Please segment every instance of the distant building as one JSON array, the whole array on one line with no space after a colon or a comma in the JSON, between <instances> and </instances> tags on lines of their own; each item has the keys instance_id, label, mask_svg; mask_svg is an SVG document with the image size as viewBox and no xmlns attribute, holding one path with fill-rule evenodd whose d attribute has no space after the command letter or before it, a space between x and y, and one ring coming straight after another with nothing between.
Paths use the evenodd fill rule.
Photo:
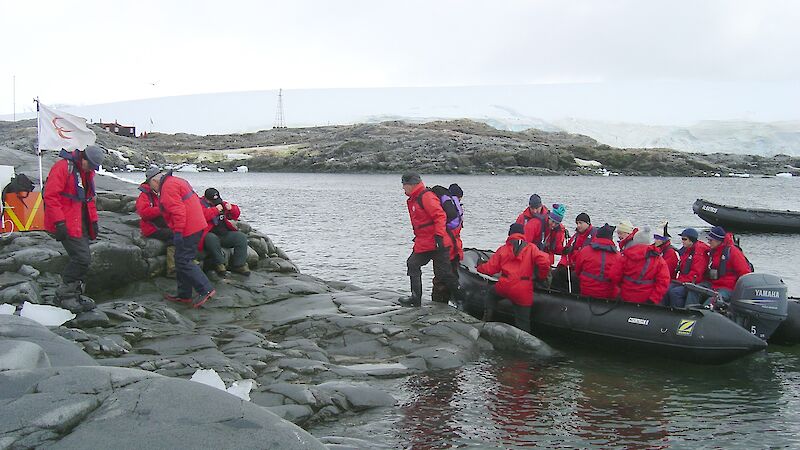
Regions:
<instances>
[{"instance_id":1,"label":"distant building","mask_svg":"<svg viewBox=\"0 0 800 450\"><path fill-rule=\"evenodd\" d=\"M104 123L100 122L98 125L107 131L115 134L120 136L131 137L136 137L136 130L135 126L129 126L121 125L115 121L114 123Z\"/></svg>"}]
</instances>

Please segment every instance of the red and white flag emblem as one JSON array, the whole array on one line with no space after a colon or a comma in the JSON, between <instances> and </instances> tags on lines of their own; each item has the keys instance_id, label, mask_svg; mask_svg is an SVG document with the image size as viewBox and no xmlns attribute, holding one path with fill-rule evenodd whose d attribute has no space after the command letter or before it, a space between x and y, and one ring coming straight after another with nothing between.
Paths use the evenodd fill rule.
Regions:
<instances>
[{"instance_id":1,"label":"red and white flag emblem","mask_svg":"<svg viewBox=\"0 0 800 450\"><path fill-rule=\"evenodd\" d=\"M94 144L96 140L96 134L86 126L86 119L49 108L39 101L38 146L38 150L58 150L63 149L70 150L84 150L86 146Z\"/></svg>"}]
</instances>

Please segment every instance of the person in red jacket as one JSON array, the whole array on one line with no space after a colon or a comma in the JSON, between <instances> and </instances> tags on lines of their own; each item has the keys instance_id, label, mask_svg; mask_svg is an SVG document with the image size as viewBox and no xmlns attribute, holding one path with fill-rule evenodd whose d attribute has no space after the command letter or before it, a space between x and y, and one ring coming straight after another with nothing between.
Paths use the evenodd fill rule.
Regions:
<instances>
[{"instance_id":1,"label":"person in red jacket","mask_svg":"<svg viewBox=\"0 0 800 450\"><path fill-rule=\"evenodd\" d=\"M548 215L546 223L547 225L545 236L541 249L549 255L551 265L554 263L556 254L563 254L565 236L566 232L564 227L561 223L566 212L565 206L561 204L553 204L553 208Z\"/></svg>"},{"instance_id":2,"label":"person in red jacket","mask_svg":"<svg viewBox=\"0 0 800 450\"><path fill-rule=\"evenodd\" d=\"M575 255L575 271L579 284L580 294L584 296L609 299L617 296L617 286L611 279L609 275L619 263L620 257L613 240L614 227L606 223L598 229L595 237Z\"/></svg>"},{"instance_id":3,"label":"person in red jacket","mask_svg":"<svg viewBox=\"0 0 800 450\"><path fill-rule=\"evenodd\" d=\"M193 261L196 255L200 241L207 224L199 198L190 185L186 180L173 176L171 171L159 171L146 180L151 189L159 194L162 212L166 223L173 232L173 241L175 248L177 291L176 295L165 294L164 299L184 303L190 303L197 309L217 294L208 278L203 272ZM198 293L198 297L192 298L192 289Z\"/></svg>"},{"instance_id":4,"label":"person in red jacket","mask_svg":"<svg viewBox=\"0 0 800 450\"><path fill-rule=\"evenodd\" d=\"M628 220L624 220L618 224L616 228L617 235L619 239L618 244L618 248L621 253L630 245L630 243L639 230L638 228L634 227L632 223Z\"/></svg>"},{"instance_id":5,"label":"person in red jacket","mask_svg":"<svg viewBox=\"0 0 800 450\"><path fill-rule=\"evenodd\" d=\"M407 173L401 176L402 188L408 197L407 206L414 235L414 243L412 252L407 261L407 273L410 279L411 295L400 299L400 304L404 306L421 306L422 289L421 268L433 259L433 268L435 276L445 284L459 306L463 305L463 293L460 288L458 280L450 265L450 249L446 243L449 239L446 229L447 217L436 194L426 188L419 174L415 173Z\"/></svg>"},{"instance_id":6,"label":"person in red jacket","mask_svg":"<svg viewBox=\"0 0 800 450\"><path fill-rule=\"evenodd\" d=\"M54 235L55 239L61 242L69 258L62 273L62 283L56 290L56 302L62 307L74 313L89 311L95 308L95 302L82 295L85 289L85 280L91 261L89 241L97 238L99 230L95 196L94 176L105 156L105 151L98 146L90 145L83 151L68 152L62 149L59 155L61 159L52 166L45 184L44 195L45 210L44 215L45 229Z\"/></svg>"},{"instance_id":7,"label":"person in red jacket","mask_svg":"<svg viewBox=\"0 0 800 450\"><path fill-rule=\"evenodd\" d=\"M526 225L531 219L538 218L541 220L545 219L549 213L548 209L543 204L541 198L538 194L532 194L529 200L529 206L521 213L517 216L516 223Z\"/></svg>"},{"instance_id":8,"label":"person in red jacket","mask_svg":"<svg viewBox=\"0 0 800 450\"><path fill-rule=\"evenodd\" d=\"M670 235L668 232L668 223L665 223L663 227L663 234L653 234L654 245L660 252L666 263L671 278L675 280L679 258L678 252L676 250L671 244Z\"/></svg>"},{"instance_id":9,"label":"person in red jacket","mask_svg":"<svg viewBox=\"0 0 800 450\"><path fill-rule=\"evenodd\" d=\"M240 215L240 208L236 205L222 200L218 190L214 188L207 188L201 201L204 214L208 224L204 232L200 247L205 250L207 254L211 259L217 273L224 276L226 272L224 248L234 248L230 263L230 270L245 276L250 276L250 271L247 265L248 240L246 235L238 230L231 220L237 220Z\"/></svg>"},{"instance_id":10,"label":"person in red jacket","mask_svg":"<svg viewBox=\"0 0 800 450\"><path fill-rule=\"evenodd\" d=\"M708 280L701 284L712 287L724 302L729 302L737 281L742 275L752 272L750 265L743 253L734 243L732 233L727 233L721 226L715 226L708 233L708 243L710 248L708 256L708 270L706 274Z\"/></svg>"},{"instance_id":11,"label":"person in red jacket","mask_svg":"<svg viewBox=\"0 0 800 450\"><path fill-rule=\"evenodd\" d=\"M489 275L500 274L498 282L494 286L494 294L499 297L504 297L510 299L514 308L515 326L523 331L530 332L531 307L533 302L534 292L533 284L535 276L539 281L547 279L550 267L549 258L546 254L527 242L522 233L524 229L521 224L513 223L509 230L509 235L505 244L497 249L490 259L476 267L477 271ZM496 306L497 298L487 299L484 317L485 322L491 320Z\"/></svg>"},{"instance_id":12,"label":"person in red jacket","mask_svg":"<svg viewBox=\"0 0 800 450\"><path fill-rule=\"evenodd\" d=\"M653 245L649 245L650 227L644 226L635 234L628 247L622 252L620 261L613 269L609 275L614 284L619 286L621 299L627 302L661 304L663 297L670 285L670 277L666 264L659 251Z\"/></svg>"},{"instance_id":13,"label":"person in red jacket","mask_svg":"<svg viewBox=\"0 0 800 450\"><path fill-rule=\"evenodd\" d=\"M459 265L464 256L463 247L463 243L461 237L461 231L463 227L463 209L461 202L464 193L461 187L457 184L453 183L448 188L448 195L453 201L454 205L459 213L457 218L446 224L447 233L451 243L449 257L453 274L458 278ZM432 283L432 293L431 297L434 302L446 303L450 300L451 296L446 284L434 276Z\"/></svg>"},{"instance_id":14,"label":"person in red jacket","mask_svg":"<svg viewBox=\"0 0 800 450\"><path fill-rule=\"evenodd\" d=\"M577 292L578 277L573 273L569 274L566 271L574 272L575 266L575 258L580 250L585 246L590 244L597 231L591 224L591 219L587 213L583 212L576 217L576 225L575 234L569 238L564 248L556 269L553 274L553 286L557 286L570 292ZM571 282L571 285L567 284Z\"/></svg>"},{"instance_id":15,"label":"person in red jacket","mask_svg":"<svg viewBox=\"0 0 800 450\"><path fill-rule=\"evenodd\" d=\"M683 283L702 284L705 280L705 275L708 265L708 254L709 246L700 240L697 230L693 228L686 228L680 234L683 246L679 251L680 258L678 265L676 283L672 284L668 292L668 302L664 305L682 308L686 306L701 303L699 294L684 287Z\"/></svg>"},{"instance_id":16,"label":"person in red jacket","mask_svg":"<svg viewBox=\"0 0 800 450\"><path fill-rule=\"evenodd\" d=\"M159 199L157 193L152 190L146 181L139 186L138 190L141 192L135 204L137 213L140 217L140 226L141 234L145 237L159 240L163 242L167 243L166 254L166 275L169 277L175 277L175 248L172 244L173 238L173 232L167 225L161 211ZM151 167L146 173L146 179L150 178L154 175L158 173L159 169L155 167Z\"/></svg>"}]
</instances>

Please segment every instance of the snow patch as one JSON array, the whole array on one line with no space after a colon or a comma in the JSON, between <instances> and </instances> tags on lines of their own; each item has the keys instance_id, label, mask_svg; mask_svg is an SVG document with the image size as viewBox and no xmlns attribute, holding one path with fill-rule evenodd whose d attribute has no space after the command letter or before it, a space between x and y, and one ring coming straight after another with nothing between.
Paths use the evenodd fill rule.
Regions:
<instances>
[{"instance_id":1,"label":"snow patch","mask_svg":"<svg viewBox=\"0 0 800 450\"><path fill-rule=\"evenodd\" d=\"M5 304L0 304L0 315L13 315L16 309L16 307L15 306L10 304L4 303Z\"/></svg>"},{"instance_id":2,"label":"snow patch","mask_svg":"<svg viewBox=\"0 0 800 450\"><path fill-rule=\"evenodd\" d=\"M41 305L30 303L25 301L19 316L26 317L46 326L59 326L75 318L75 314L65 309L48 305Z\"/></svg>"},{"instance_id":3,"label":"snow patch","mask_svg":"<svg viewBox=\"0 0 800 450\"><path fill-rule=\"evenodd\" d=\"M242 399L248 401L250 401L249 393L254 385L254 381L249 379L236 381L229 387L226 389L224 382L214 369L198 369L192 376L190 380L216 388L225 391Z\"/></svg>"},{"instance_id":4,"label":"snow patch","mask_svg":"<svg viewBox=\"0 0 800 450\"><path fill-rule=\"evenodd\" d=\"M601 167L602 165L603 164L598 161L594 160L585 160L575 157L574 160L577 165L581 167Z\"/></svg>"}]
</instances>

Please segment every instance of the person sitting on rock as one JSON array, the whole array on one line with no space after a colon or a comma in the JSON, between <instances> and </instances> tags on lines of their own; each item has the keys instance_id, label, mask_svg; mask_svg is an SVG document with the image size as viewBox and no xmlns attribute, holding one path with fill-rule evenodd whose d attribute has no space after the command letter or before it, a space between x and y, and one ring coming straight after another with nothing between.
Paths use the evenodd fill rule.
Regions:
<instances>
[{"instance_id":1,"label":"person sitting on rock","mask_svg":"<svg viewBox=\"0 0 800 450\"><path fill-rule=\"evenodd\" d=\"M633 226L633 225L630 221L626 219L619 223L616 228L617 235L619 240L618 245L619 251L622 252L629 246L634 237L638 233L639 229Z\"/></svg>"},{"instance_id":2,"label":"person sitting on rock","mask_svg":"<svg viewBox=\"0 0 800 450\"><path fill-rule=\"evenodd\" d=\"M56 302L62 307L74 313L93 310L96 305L91 299L83 296L85 279L91 262L90 240L96 239L99 233L98 218L95 199L96 193L94 182L95 172L103 162L105 151L98 146L88 145L85 150L70 152L63 150L59 153L60 159L52 167L45 183L44 196L45 209L44 213L45 229L54 235L56 240L62 243L69 258L62 273L62 284L56 289Z\"/></svg>"},{"instance_id":3,"label":"person sitting on rock","mask_svg":"<svg viewBox=\"0 0 800 450\"><path fill-rule=\"evenodd\" d=\"M158 194L154 192L146 181L139 186L138 190L141 192L135 204L137 213L140 217L140 226L141 234L145 237L159 240L163 242L167 243L166 254L166 275L169 277L175 277L175 248L172 244L173 238L173 232L168 226L162 214ZM151 178L159 172L158 167L152 167L146 171L146 180Z\"/></svg>"},{"instance_id":4,"label":"person sitting on rock","mask_svg":"<svg viewBox=\"0 0 800 450\"><path fill-rule=\"evenodd\" d=\"M217 293L206 275L193 261L196 256L200 242L207 225L199 198L187 181L181 178L173 176L171 171L159 171L146 179L151 189L159 194L159 199L165 221L173 233L173 242L175 246L175 252L177 291L176 295L165 294L164 299L182 303L191 303L193 307L198 308L207 302ZM197 298L192 298L192 289L199 293Z\"/></svg>"},{"instance_id":5,"label":"person sitting on rock","mask_svg":"<svg viewBox=\"0 0 800 450\"><path fill-rule=\"evenodd\" d=\"M250 270L247 264L248 240L246 235L238 230L231 220L237 220L240 215L240 208L236 205L222 200L218 190L214 188L208 188L201 199L204 215L207 221L207 226L201 241L201 247L211 260L216 272L223 277L226 273L225 256L222 248L233 248L233 254L230 261L230 270L241 275L250 276Z\"/></svg>"},{"instance_id":6,"label":"person sitting on rock","mask_svg":"<svg viewBox=\"0 0 800 450\"><path fill-rule=\"evenodd\" d=\"M625 250L621 252L621 260L610 270L609 277L620 290L620 296L623 301L634 303L643 303L660 304L670 285L670 277L666 263L662 257L660 251L653 246L649 244L650 227L645 226L635 234Z\"/></svg>"},{"instance_id":7,"label":"person sitting on rock","mask_svg":"<svg viewBox=\"0 0 800 450\"><path fill-rule=\"evenodd\" d=\"M613 241L614 227L606 223L598 229L596 235L587 246L583 247L574 257L576 277L579 281L580 294L584 296L609 299L617 297L617 289L616 285L609 276L619 262L620 256Z\"/></svg>"},{"instance_id":8,"label":"person sitting on rock","mask_svg":"<svg viewBox=\"0 0 800 450\"><path fill-rule=\"evenodd\" d=\"M534 298L534 277L539 280L544 280L548 278L550 266L550 260L548 255L527 242L523 234L524 229L521 224L515 223L510 226L506 243L497 249L495 253L486 261L476 267L478 272L489 275L501 274L493 289L494 297L487 299L483 321L491 321L499 297L508 298L512 302L516 327L527 332L531 332L531 309Z\"/></svg>"},{"instance_id":9,"label":"person sitting on rock","mask_svg":"<svg viewBox=\"0 0 800 450\"><path fill-rule=\"evenodd\" d=\"M700 284L716 290L722 301L729 302L738 279L743 275L752 272L750 264L741 250L735 245L732 234L726 232L721 226L714 226L708 233L708 244L710 248L708 255L708 270L706 274L707 281Z\"/></svg>"},{"instance_id":10,"label":"person sitting on rock","mask_svg":"<svg viewBox=\"0 0 800 450\"><path fill-rule=\"evenodd\" d=\"M668 292L668 302L664 305L679 308L700 303L700 294L685 287L682 283L702 284L705 280L705 275L708 265L708 256L709 246L699 239L699 234L695 228L686 228L680 234L682 241L682 248L678 251L680 256L677 272L676 283L672 284Z\"/></svg>"},{"instance_id":11,"label":"person sitting on rock","mask_svg":"<svg viewBox=\"0 0 800 450\"><path fill-rule=\"evenodd\" d=\"M548 209L543 204L541 198L538 194L532 194L529 199L529 205L517 218L515 222L526 226L528 222L535 218L545 219L549 213Z\"/></svg>"}]
</instances>

